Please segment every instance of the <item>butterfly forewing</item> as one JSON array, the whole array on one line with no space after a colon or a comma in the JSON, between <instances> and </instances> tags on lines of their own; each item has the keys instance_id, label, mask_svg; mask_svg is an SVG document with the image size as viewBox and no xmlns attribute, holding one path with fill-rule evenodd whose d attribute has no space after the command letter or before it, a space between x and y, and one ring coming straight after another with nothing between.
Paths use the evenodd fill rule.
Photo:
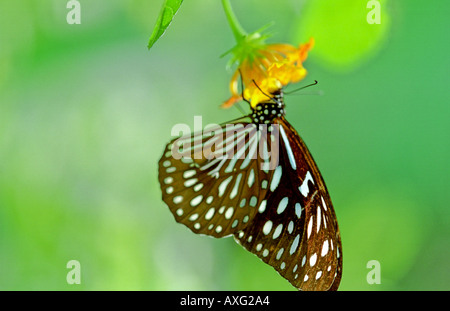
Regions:
<instances>
[{"instance_id":1,"label":"butterfly forewing","mask_svg":"<svg viewBox=\"0 0 450 311\"><path fill-rule=\"evenodd\" d=\"M337 289L341 278L342 262L342 252L339 232L332 204L322 177L313 159L305 145L297 133L283 117L274 121L279 124L280 132L280 144L279 165L274 171L266 198L262 203L251 224L241 231L236 233L235 237L242 246L272 266L296 288L304 290L322 290Z\"/></svg>"},{"instance_id":2,"label":"butterfly forewing","mask_svg":"<svg viewBox=\"0 0 450 311\"><path fill-rule=\"evenodd\" d=\"M270 134L263 130L257 125L250 123L237 123L218 126L212 129L180 137L167 144L163 155L159 162L159 180L162 189L164 202L168 205L177 222L183 223L194 232L219 237L227 236L243 229L251 222L268 190L268 184L274 171L270 169L270 160L277 163L278 159L269 159L264 154L271 154Z\"/></svg>"}]
</instances>

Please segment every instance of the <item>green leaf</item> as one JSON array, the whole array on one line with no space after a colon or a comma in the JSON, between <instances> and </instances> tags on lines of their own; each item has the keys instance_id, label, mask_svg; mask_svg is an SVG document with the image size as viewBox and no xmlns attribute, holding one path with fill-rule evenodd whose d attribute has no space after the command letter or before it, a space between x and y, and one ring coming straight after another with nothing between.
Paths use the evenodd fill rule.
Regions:
<instances>
[{"instance_id":1,"label":"green leaf","mask_svg":"<svg viewBox=\"0 0 450 311\"><path fill-rule=\"evenodd\" d=\"M183 0L165 0L155 26L152 34L149 40L148 49L150 49L155 43L164 33L168 27L171 23L175 15L182 4Z\"/></svg>"},{"instance_id":2,"label":"green leaf","mask_svg":"<svg viewBox=\"0 0 450 311\"><path fill-rule=\"evenodd\" d=\"M368 19L375 13L369 4L374 1L341 0L337 1L319 0L315 0L307 3L295 26L295 35L294 40L299 43L307 41L310 37L314 37L315 41L315 45L309 55L312 59L316 57L319 61L329 69L340 72L347 72L356 68L373 57L376 53L380 51L386 41L391 23L391 19L388 0L378 0L380 11L381 20L380 24L369 24Z\"/></svg>"}]
</instances>

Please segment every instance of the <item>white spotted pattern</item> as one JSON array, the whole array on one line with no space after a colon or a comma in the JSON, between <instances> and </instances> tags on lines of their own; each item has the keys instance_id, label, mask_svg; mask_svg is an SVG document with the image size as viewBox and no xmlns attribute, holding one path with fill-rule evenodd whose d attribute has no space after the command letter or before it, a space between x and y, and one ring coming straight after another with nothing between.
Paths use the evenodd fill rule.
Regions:
<instances>
[{"instance_id":1,"label":"white spotted pattern","mask_svg":"<svg viewBox=\"0 0 450 311\"><path fill-rule=\"evenodd\" d=\"M200 195L196 197L192 200L191 200L190 204L192 207L196 207L197 206L202 202L203 198L203 197L204 196Z\"/></svg>"},{"instance_id":2,"label":"white spotted pattern","mask_svg":"<svg viewBox=\"0 0 450 311\"><path fill-rule=\"evenodd\" d=\"M282 174L282 167L280 166L278 166L275 170L270 186L270 189L272 192L276 190L280 182Z\"/></svg>"},{"instance_id":3,"label":"white spotted pattern","mask_svg":"<svg viewBox=\"0 0 450 311\"><path fill-rule=\"evenodd\" d=\"M231 181L233 178L234 177L230 176L221 183L218 188L219 192L218 193L219 197L222 197L226 190L228 185Z\"/></svg>"},{"instance_id":4,"label":"white spotted pattern","mask_svg":"<svg viewBox=\"0 0 450 311\"><path fill-rule=\"evenodd\" d=\"M273 239L277 239L280 235L282 231L283 227L283 225L281 224L279 224L274 231L273 235Z\"/></svg>"},{"instance_id":5,"label":"white spotted pattern","mask_svg":"<svg viewBox=\"0 0 450 311\"><path fill-rule=\"evenodd\" d=\"M314 181L312 177L310 172L308 171L303 182L299 188L300 193L305 197L307 197L309 193L309 189L308 182L311 181L314 185Z\"/></svg>"},{"instance_id":6,"label":"white spotted pattern","mask_svg":"<svg viewBox=\"0 0 450 311\"><path fill-rule=\"evenodd\" d=\"M270 232L272 228L273 224L273 222L269 220L265 223L265 224L263 228L263 231L264 235L268 235Z\"/></svg>"},{"instance_id":7,"label":"white spotted pattern","mask_svg":"<svg viewBox=\"0 0 450 311\"><path fill-rule=\"evenodd\" d=\"M234 199L237 195L240 188L240 182L242 177L242 173L241 173L237 176L235 184L232 191L231 191L230 195L230 199Z\"/></svg>"},{"instance_id":8,"label":"white spotted pattern","mask_svg":"<svg viewBox=\"0 0 450 311\"><path fill-rule=\"evenodd\" d=\"M329 245L328 240L325 240L322 246L321 255L321 257L323 257L327 255L328 253L329 248L328 243Z\"/></svg>"},{"instance_id":9,"label":"white spotted pattern","mask_svg":"<svg viewBox=\"0 0 450 311\"><path fill-rule=\"evenodd\" d=\"M253 109L252 120L257 123L238 123L216 126L175 139L167 145L159 163L159 178L164 202L168 205L176 220L190 228L193 232L218 237L232 235L245 248L272 266L296 288L310 290L336 289L340 281L342 258L339 232L332 204L321 176L304 144L284 118L284 105L280 101L283 94L273 93L273 100L259 104Z\"/></svg>"},{"instance_id":10,"label":"white spotted pattern","mask_svg":"<svg viewBox=\"0 0 450 311\"><path fill-rule=\"evenodd\" d=\"M312 231L313 221L313 216L311 216L308 224L307 231L307 238L309 239L311 235Z\"/></svg>"},{"instance_id":11,"label":"white spotted pattern","mask_svg":"<svg viewBox=\"0 0 450 311\"><path fill-rule=\"evenodd\" d=\"M291 168L295 171L297 168L295 159L289 142L283 127L280 127L280 132L286 148L288 154L289 162L291 166Z\"/></svg>"},{"instance_id":12,"label":"white spotted pattern","mask_svg":"<svg viewBox=\"0 0 450 311\"><path fill-rule=\"evenodd\" d=\"M298 218L302 217L301 216L302 209L300 203L296 203L295 206L295 213L297 217Z\"/></svg>"},{"instance_id":13,"label":"white spotted pattern","mask_svg":"<svg viewBox=\"0 0 450 311\"><path fill-rule=\"evenodd\" d=\"M280 202L277 209L277 213L279 214L283 213L287 206L289 201L289 198L288 197L284 197Z\"/></svg>"},{"instance_id":14,"label":"white spotted pattern","mask_svg":"<svg viewBox=\"0 0 450 311\"><path fill-rule=\"evenodd\" d=\"M291 255L295 253L298 247L300 240L300 235L298 234L295 238L291 246L289 253Z\"/></svg>"},{"instance_id":15,"label":"white spotted pattern","mask_svg":"<svg viewBox=\"0 0 450 311\"><path fill-rule=\"evenodd\" d=\"M215 208L213 206L212 209L211 207L205 215L205 219L208 220L212 219L212 216L213 218L215 212Z\"/></svg>"}]
</instances>

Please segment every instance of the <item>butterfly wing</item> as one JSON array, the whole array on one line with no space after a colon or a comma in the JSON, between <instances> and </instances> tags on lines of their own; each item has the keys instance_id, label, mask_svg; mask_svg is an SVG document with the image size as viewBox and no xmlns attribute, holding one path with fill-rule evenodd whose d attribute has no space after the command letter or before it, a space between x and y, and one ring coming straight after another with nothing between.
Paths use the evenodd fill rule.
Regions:
<instances>
[{"instance_id":1,"label":"butterfly wing","mask_svg":"<svg viewBox=\"0 0 450 311\"><path fill-rule=\"evenodd\" d=\"M210 235L216 237L223 237L242 230L250 223L267 193L268 182L271 178L273 171L269 169L271 159L264 155L271 154L270 134L251 123L235 123L214 127L204 131L183 136L173 140L166 146L164 153L159 162L159 180L163 194L162 199L169 207L177 222L184 224L195 233Z\"/></svg>"},{"instance_id":2,"label":"butterfly wing","mask_svg":"<svg viewBox=\"0 0 450 311\"><path fill-rule=\"evenodd\" d=\"M250 225L235 234L235 239L245 248L273 267L296 288L303 290L336 290L340 282L342 270L342 249L339 230L333 206L323 179L313 159L306 146L296 131L282 116L274 121L279 125L280 133L280 144L279 165L274 171L266 197L261 203L264 208L259 208Z\"/></svg>"}]
</instances>

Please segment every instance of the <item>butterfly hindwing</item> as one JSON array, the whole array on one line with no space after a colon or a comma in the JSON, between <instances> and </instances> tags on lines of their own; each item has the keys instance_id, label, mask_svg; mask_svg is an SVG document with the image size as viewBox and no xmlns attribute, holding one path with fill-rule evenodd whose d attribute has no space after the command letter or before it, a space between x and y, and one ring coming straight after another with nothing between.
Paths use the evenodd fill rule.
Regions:
<instances>
[{"instance_id":1,"label":"butterfly hindwing","mask_svg":"<svg viewBox=\"0 0 450 311\"><path fill-rule=\"evenodd\" d=\"M304 290L322 290L337 289L340 281L342 266L342 253L340 236L333 207L321 175L309 151L297 133L283 117L276 121L280 129L280 146L279 165L274 171L266 197L250 225L235 234L236 240L245 248L272 266L296 288Z\"/></svg>"}]
</instances>

